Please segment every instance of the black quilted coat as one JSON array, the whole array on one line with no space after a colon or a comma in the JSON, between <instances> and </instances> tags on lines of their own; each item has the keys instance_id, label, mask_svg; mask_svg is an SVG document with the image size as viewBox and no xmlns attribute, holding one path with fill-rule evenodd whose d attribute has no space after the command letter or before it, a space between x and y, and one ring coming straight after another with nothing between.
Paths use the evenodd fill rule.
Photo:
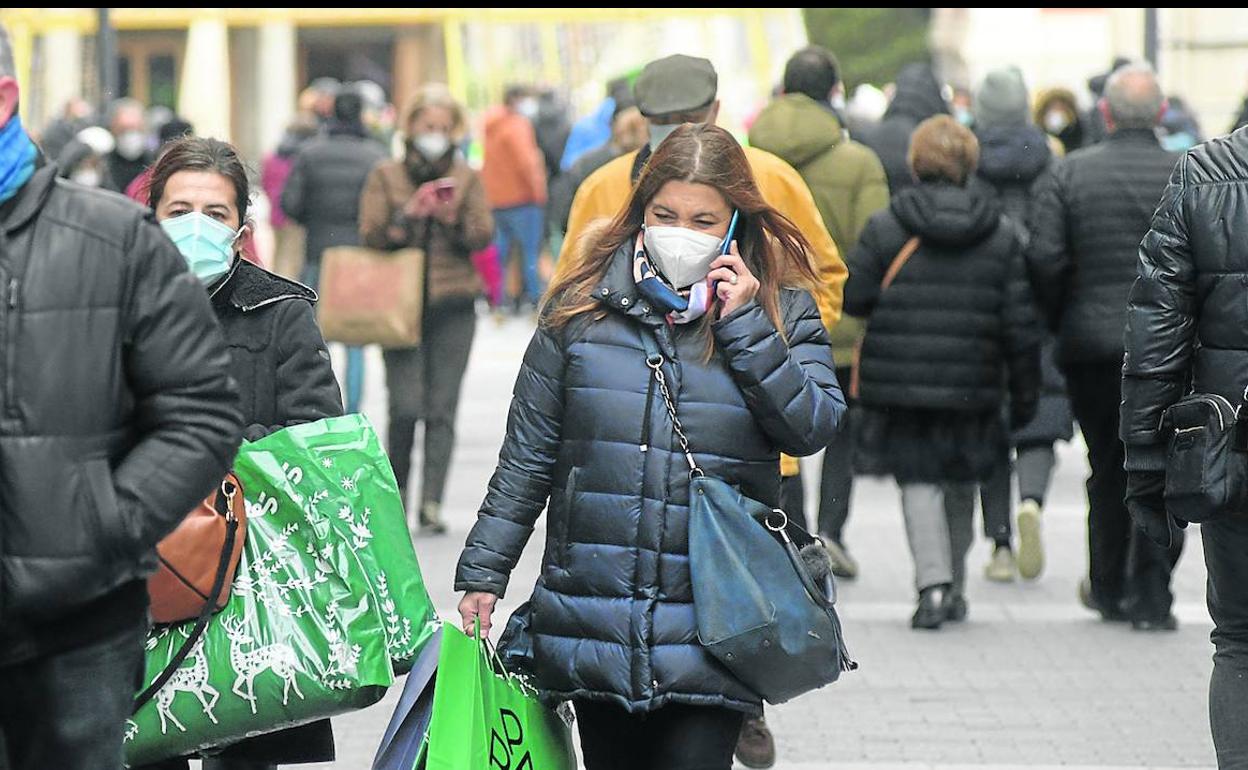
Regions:
<instances>
[{"instance_id":1,"label":"black quilted coat","mask_svg":"<svg viewBox=\"0 0 1248 770\"><path fill-rule=\"evenodd\" d=\"M704 339L696 326L670 328L639 298L632 279L630 249L618 249L598 293L606 314L599 321L586 316L558 331L539 329L531 342L518 377L500 461L459 564L455 589L502 594L537 518L550 500L545 556L532 601L531 640L534 672L546 698L608 701L637 714L676 703L758 712L761 699L722 668L698 643L687 553L689 473L661 398L653 387L640 334L656 334L668 360L674 397L697 458L706 473L739 486L746 495L772 505L778 500L778 454L809 455L833 439L845 404L834 374L831 350L814 301L808 293L785 290L781 299L787 342L754 302L713 325L718 354L709 364L703 363Z\"/></svg>"},{"instance_id":2,"label":"black quilted coat","mask_svg":"<svg viewBox=\"0 0 1248 770\"><path fill-rule=\"evenodd\" d=\"M1162 412L1193 388L1195 392L1220 394L1238 407L1248 380L1248 244L1241 226L1248 216L1248 132L1241 130L1229 136L1214 139L1187 152L1174 169L1148 231L1139 248L1138 275L1128 297L1121 431L1129 471L1160 472L1165 468L1164 434L1158 430Z\"/></svg>"}]
</instances>

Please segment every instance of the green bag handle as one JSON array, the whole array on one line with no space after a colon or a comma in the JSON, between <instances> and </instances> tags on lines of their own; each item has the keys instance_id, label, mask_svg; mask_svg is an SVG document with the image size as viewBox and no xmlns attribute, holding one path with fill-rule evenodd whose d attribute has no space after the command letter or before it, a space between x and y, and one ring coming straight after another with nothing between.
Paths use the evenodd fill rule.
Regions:
<instances>
[{"instance_id":1,"label":"green bag handle","mask_svg":"<svg viewBox=\"0 0 1248 770\"><path fill-rule=\"evenodd\" d=\"M475 616L474 621L474 639L478 645L483 659L495 675L503 678L510 684L526 695L537 698L537 689L517 675L507 670L498 654L496 646L486 637L481 637L481 629L480 616Z\"/></svg>"}]
</instances>

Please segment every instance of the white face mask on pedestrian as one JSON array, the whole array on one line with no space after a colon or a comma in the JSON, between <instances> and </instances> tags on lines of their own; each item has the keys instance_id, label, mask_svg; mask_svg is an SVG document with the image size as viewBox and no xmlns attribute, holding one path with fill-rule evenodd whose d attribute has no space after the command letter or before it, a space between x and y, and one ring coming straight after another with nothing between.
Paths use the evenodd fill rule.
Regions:
<instances>
[{"instance_id":1,"label":"white face mask on pedestrian","mask_svg":"<svg viewBox=\"0 0 1248 770\"><path fill-rule=\"evenodd\" d=\"M722 238L687 228L671 226L645 226L644 231L644 243L647 253L660 273L677 289L688 287L706 278L710 271L710 266L720 254L723 244Z\"/></svg>"}]
</instances>

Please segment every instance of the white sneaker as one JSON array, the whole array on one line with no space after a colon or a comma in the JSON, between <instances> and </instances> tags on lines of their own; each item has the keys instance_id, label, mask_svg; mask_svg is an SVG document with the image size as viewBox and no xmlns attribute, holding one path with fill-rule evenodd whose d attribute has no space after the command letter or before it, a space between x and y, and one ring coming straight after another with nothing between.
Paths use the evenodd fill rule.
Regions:
<instances>
[{"instance_id":1,"label":"white sneaker","mask_svg":"<svg viewBox=\"0 0 1248 770\"><path fill-rule=\"evenodd\" d=\"M1035 580L1043 572L1045 561L1041 532L1041 509L1036 500L1028 499L1021 503L1017 518L1020 541L1018 560L1019 573L1026 580Z\"/></svg>"},{"instance_id":2,"label":"white sneaker","mask_svg":"<svg viewBox=\"0 0 1248 770\"><path fill-rule=\"evenodd\" d=\"M985 568L985 577L992 582L1013 582L1016 572L1015 556L1009 547L1002 546L996 546L991 559Z\"/></svg>"}]
</instances>

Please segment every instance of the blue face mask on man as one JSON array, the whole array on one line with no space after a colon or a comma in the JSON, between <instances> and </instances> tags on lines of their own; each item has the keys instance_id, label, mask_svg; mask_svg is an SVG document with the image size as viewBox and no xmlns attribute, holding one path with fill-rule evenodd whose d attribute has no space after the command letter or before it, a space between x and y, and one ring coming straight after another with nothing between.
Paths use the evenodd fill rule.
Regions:
<instances>
[{"instance_id":1,"label":"blue face mask on man","mask_svg":"<svg viewBox=\"0 0 1248 770\"><path fill-rule=\"evenodd\" d=\"M15 112L0 129L0 203L8 200L14 196L20 188L26 184L34 173L37 155L37 148L24 131L19 115Z\"/></svg>"},{"instance_id":2,"label":"blue face mask on man","mask_svg":"<svg viewBox=\"0 0 1248 770\"><path fill-rule=\"evenodd\" d=\"M191 270L205 285L210 285L229 271L235 256L233 246L242 229L236 231L210 217L198 212L191 212L163 220L160 224L182 254Z\"/></svg>"}]
</instances>

